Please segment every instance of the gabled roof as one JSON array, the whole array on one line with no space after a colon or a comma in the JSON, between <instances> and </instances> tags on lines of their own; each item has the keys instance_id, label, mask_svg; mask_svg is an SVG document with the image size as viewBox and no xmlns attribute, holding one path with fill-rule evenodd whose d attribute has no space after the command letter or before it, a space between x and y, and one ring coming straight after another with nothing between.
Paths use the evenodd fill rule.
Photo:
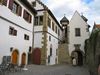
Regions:
<instances>
[{"instance_id":1,"label":"gabled roof","mask_svg":"<svg viewBox=\"0 0 100 75\"><path fill-rule=\"evenodd\" d=\"M60 23L65 22L69 23L69 20L64 16L60 21Z\"/></svg>"},{"instance_id":2,"label":"gabled roof","mask_svg":"<svg viewBox=\"0 0 100 75\"><path fill-rule=\"evenodd\" d=\"M78 24L79 23L78 19L76 18L81 18L79 20L82 21L87 25L89 25L87 23L82 17L79 13L78 11L75 11L69 23L70 26L70 23L75 20L77 21ZM74 20L73 20L73 19L74 19ZM75 24L76 24L76 23L75 23Z\"/></svg>"}]
</instances>

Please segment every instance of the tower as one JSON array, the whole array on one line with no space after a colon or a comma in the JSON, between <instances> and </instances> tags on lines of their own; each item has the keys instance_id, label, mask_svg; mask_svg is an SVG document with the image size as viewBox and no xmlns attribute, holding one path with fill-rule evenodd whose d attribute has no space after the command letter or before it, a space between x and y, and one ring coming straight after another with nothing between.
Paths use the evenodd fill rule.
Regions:
<instances>
[{"instance_id":1,"label":"tower","mask_svg":"<svg viewBox=\"0 0 100 75\"><path fill-rule=\"evenodd\" d=\"M63 29L63 41L64 43L68 43L68 27L69 21L65 16L64 14L64 16L60 21L61 24Z\"/></svg>"}]
</instances>

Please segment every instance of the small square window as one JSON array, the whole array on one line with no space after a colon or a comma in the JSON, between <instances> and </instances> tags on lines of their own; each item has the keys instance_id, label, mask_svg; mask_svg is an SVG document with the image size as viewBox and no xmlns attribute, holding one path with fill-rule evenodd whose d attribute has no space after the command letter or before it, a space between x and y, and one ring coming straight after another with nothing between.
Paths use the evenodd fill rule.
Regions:
<instances>
[{"instance_id":1,"label":"small square window","mask_svg":"<svg viewBox=\"0 0 100 75\"><path fill-rule=\"evenodd\" d=\"M14 27L10 27L9 30L9 35L17 36L17 30L14 29Z\"/></svg>"},{"instance_id":2,"label":"small square window","mask_svg":"<svg viewBox=\"0 0 100 75\"><path fill-rule=\"evenodd\" d=\"M24 38L25 40L29 40L29 35L25 34L24 33Z\"/></svg>"}]
</instances>

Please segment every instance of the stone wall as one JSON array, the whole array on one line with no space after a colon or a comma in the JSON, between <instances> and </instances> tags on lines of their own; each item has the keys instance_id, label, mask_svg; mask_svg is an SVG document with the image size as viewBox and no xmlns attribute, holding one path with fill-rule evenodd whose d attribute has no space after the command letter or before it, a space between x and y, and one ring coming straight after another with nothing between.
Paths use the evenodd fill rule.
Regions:
<instances>
[{"instance_id":1,"label":"stone wall","mask_svg":"<svg viewBox=\"0 0 100 75\"><path fill-rule=\"evenodd\" d=\"M68 44L59 44L58 53L58 63L61 64L69 64L70 62L70 58L68 48Z\"/></svg>"}]
</instances>

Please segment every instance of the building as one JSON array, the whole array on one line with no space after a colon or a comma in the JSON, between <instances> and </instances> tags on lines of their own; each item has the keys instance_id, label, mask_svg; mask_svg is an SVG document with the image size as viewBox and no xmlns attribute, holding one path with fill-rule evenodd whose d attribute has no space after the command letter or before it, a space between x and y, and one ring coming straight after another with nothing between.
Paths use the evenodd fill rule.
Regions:
<instances>
[{"instance_id":1,"label":"building","mask_svg":"<svg viewBox=\"0 0 100 75\"><path fill-rule=\"evenodd\" d=\"M98 24L94 23L94 25L92 31L93 33L95 30L99 30L100 28L100 24Z\"/></svg>"},{"instance_id":2,"label":"building","mask_svg":"<svg viewBox=\"0 0 100 75\"><path fill-rule=\"evenodd\" d=\"M1 41L0 46L0 63L5 63L12 62L14 64L25 64L30 63L31 60L30 57L28 57L32 47L33 33L34 15L37 13L35 9L31 6L27 0L0 0L0 27L1 25L0 30L0 43Z\"/></svg>"},{"instance_id":3,"label":"building","mask_svg":"<svg viewBox=\"0 0 100 75\"><path fill-rule=\"evenodd\" d=\"M59 23L49 8L45 5L39 0L36 0L32 2L30 1L33 5L36 10L37 10L37 14L35 18L34 35L34 49L32 59L33 57L33 63L36 64L41 64L50 65L57 64L58 62L58 54L57 56L58 48L58 42L59 44L62 38L62 30L63 30Z\"/></svg>"},{"instance_id":4,"label":"building","mask_svg":"<svg viewBox=\"0 0 100 75\"><path fill-rule=\"evenodd\" d=\"M63 19L61 21L64 19L66 19L66 23L65 21L63 22L62 23L64 27L65 25L65 35L66 33L65 39L65 43L69 44L68 45L68 50L70 57L71 55L71 60L76 59L77 65L83 65L84 59L84 44L85 40L89 38L90 34L89 36L89 25L87 23L88 20L82 15L82 16L76 11L72 17L70 21L68 21L64 16Z\"/></svg>"}]
</instances>

